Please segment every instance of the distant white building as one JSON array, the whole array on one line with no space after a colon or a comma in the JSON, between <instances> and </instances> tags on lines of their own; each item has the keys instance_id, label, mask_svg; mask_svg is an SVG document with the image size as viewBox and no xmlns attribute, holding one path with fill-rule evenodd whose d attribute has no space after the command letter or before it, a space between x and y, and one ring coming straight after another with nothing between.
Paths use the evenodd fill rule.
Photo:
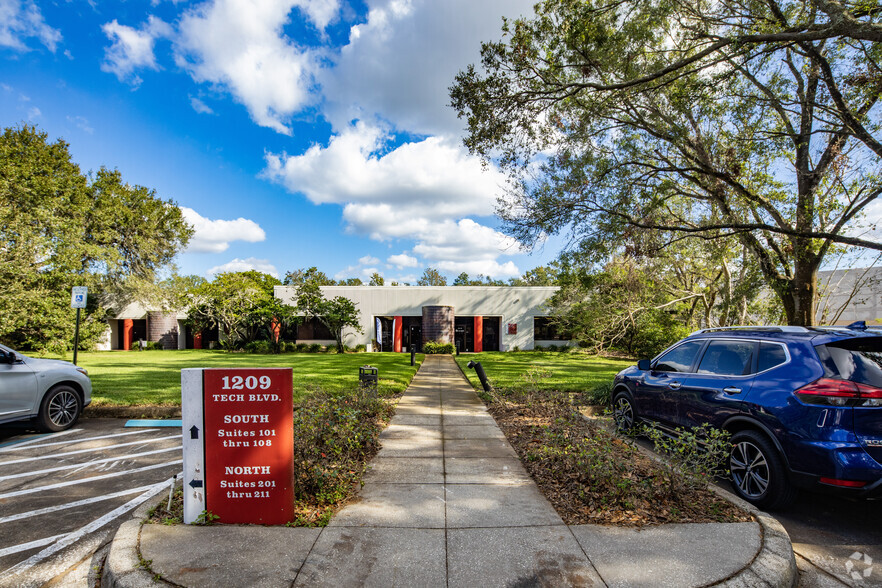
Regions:
<instances>
[{"instance_id":1,"label":"distant white building","mask_svg":"<svg viewBox=\"0 0 882 588\"><path fill-rule=\"evenodd\" d=\"M376 344L382 351L409 351L412 344L419 350L426 341L435 341L458 344L461 351L507 351L516 348L526 350L541 346L569 344L548 321L549 310L545 303L559 289L555 287L470 286L421 287L402 286L323 286L321 291L326 298L345 297L353 301L360 312L362 334L350 329L344 333L344 343L350 346ZM310 321L298 327L296 341L303 342L333 343L333 336L317 321ZM296 288L287 286L275 286L275 297L290 305L296 305Z\"/></svg>"},{"instance_id":2,"label":"distant white building","mask_svg":"<svg viewBox=\"0 0 882 588\"><path fill-rule=\"evenodd\" d=\"M869 325L882 325L882 267L874 267L818 272L819 305L816 320L817 324L829 324L844 325L863 320Z\"/></svg>"}]
</instances>

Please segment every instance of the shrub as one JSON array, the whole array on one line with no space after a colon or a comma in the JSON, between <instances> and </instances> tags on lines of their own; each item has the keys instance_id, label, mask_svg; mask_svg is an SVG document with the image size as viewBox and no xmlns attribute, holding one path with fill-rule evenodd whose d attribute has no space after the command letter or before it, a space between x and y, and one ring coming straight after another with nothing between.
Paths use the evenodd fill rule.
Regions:
<instances>
[{"instance_id":1,"label":"shrub","mask_svg":"<svg viewBox=\"0 0 882 588\"><path fill-rule=\"evenodd\" d=\"M665 434L656 426L643 426L639 428L639 434L648 437L654 444L657 451L666 455L668 459L664 463L671 473L666 479L672 493L678 493L687 488L704 488L716 476L722 476L728 473L725 467L731 446L729 441L730 435L727 431L715 428L706 423L692 429L676 428L674 436Z\"/></svg>"},{"instance_id":2,"label":"shrub","mask_svg":"<svg viewBox=\"0 0 882 588\"><path fill-rule=\"evenodd\" d=\"M597 385L592 389L584 393L582 399L582 403L594 406L609 406L611 402L611 394L613 387L613 381L607 381Z\"/></svg>"},{"instance_id":3,"label":"shrub","mask_svg":"<svg viewBox=\"0 0 882 588\"><path fill-rule=\"evenodd\" d=\"M299 353L304 353L309 351L309 345L304 343L297 343L295 346L295 351Z\"/></svg>"},{"instance_id":4,"label":"shrub","mask_svg":"<svg viewBox=\"0 0 882 588\"><path fill-rule=\"evenodd\" d=\"M329 346L323 348L324 353L333 354L337 353L337 349L335 345L327 345Z\"/></svg>"},{"instance_id":5,"label":"shrub","mask_svg":"<svg viewBox=\"0 0 882 588\"><path fill-rule=\"evenodd\" d=\"M317 343L313 343L308 345L308 352L311 353L319 353L322 351L323 347L322 345Z\"/></svg>"},{"instance_id":6,"label":"shrub","mask_svg":"<svg viewBox=\"0 0 882 588\"><path fill-rule=\"evenodd\" d=\"M250 353L265 354L270 354L275 352L275 345L271 341L261 340L251 341L245 345L245 351Z\"/></svg>"},{"instance_id":7,"label":"shrub","mask_svg":"<svg viewBox=\"0 0 882 588\"><path fill-rule=\"evenodd\" d=\"M386 421L390 419L394 410L390 404L370 394L358 390L343 394L330 394L319 391L307 398L294 412L294 487L297 517L296 525L324 526L337 506L348 497L351 491L360 484L367 462L379 449L378 436Z\"/></svg>"},{"instance_id":8,"label":"shrub","mask_svg":"<svg viewBox=\"0 0 882 588\"><path fill-rule=\"evenodd\" d=\"M452 343L442 343L434 341L428 341L423 346L423 352L426 354L454 354L456 351L456 346Z\"/></svg>"},{"instance_id":9,"label":"shrub","mask_svg":"<svg viewBox=\"0 0 882 588\"><path fill-rule=\"evenodd\" d=\"M358 353L365 352L366 352L366 345L364 344L359 344L355 346L354 351Z\"/></svg>"}]
</instances>

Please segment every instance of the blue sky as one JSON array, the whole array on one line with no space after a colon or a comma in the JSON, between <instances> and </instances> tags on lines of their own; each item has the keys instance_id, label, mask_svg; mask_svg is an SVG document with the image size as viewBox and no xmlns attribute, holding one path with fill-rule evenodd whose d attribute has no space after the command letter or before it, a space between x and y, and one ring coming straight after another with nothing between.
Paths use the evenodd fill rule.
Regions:
<instances>
[{"instance_id":1,"label":"blue sky","mask_svg":"<svg viewBox=\"0 0 882 588\"><path fill-rule=\"evenodd\" d=\"M282 277L286 271L315 265L332 277L368 277L376 270L387 279L414 283L427 265L453 278L462 271L505 279L547 262L558 254L553 241L529 256L500 232L493 211L505 178L495 168L484 169L461 145L463 122L456 119L446 94L456 72L478 61L480 42L499 38L502 17L530 13L532 0L209 0L202 2L134 0L115 2L0 0L0 122L3 128L29 122L68 142L74 159L85 171L118 167L126 181L155 189L160 197L176 201L197 231L194 240L176 260L180 273L208 276L222 270L257 269Z\"/></svg>"}]
</instances>

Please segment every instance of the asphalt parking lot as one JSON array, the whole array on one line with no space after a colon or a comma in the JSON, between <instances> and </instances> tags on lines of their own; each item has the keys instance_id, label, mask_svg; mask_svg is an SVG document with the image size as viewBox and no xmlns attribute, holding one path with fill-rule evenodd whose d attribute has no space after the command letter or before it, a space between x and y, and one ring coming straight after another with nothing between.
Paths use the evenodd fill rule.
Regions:
<instances>
[{"instance_id":1,"label":"asphalt parking lot","mask_svg":"<svg viewBox=\"0 0 882 588\"><path fill-rule=\"evenodd\" d=\"M175 427L125 428L126 419L82 419L75 428L61 433L43 434L17 426L0 426L0 586L40 586L87 559L111 538L117 527L140 504L168 492L172 477L181 472L181 430Z\"/></svg>"}]
</instances>

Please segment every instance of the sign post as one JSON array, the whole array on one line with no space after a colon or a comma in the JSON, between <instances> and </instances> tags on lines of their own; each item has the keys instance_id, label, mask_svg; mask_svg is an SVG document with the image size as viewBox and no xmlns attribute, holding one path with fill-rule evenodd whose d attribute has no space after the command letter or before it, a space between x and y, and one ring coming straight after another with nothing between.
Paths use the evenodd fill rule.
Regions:
<instances>
[{"instance_id":1,"label":"sign post","mask_svg":"<svg viewBox=\"0 0 882 588\"><path fill-rule=\"evenodd\" d=\"M184 523L194 523L206 510L216 517L220 523L284 524L293 518L293 419L292 368L222 368L218 369L182 369L182 419L184 447Z\"/></svg>"},{"instance_id":2,"label":"sign post","mask_svg":"<svg viewBox=\"0 0 882 588\"><path fill-rule=\"evenodd\" d=\"M71 295L71 307L76 309L76 316L75 337L73 353L73 364L76 365L77 361L79 330L81 309L86 308L87 294L87 287L73 287Z\"/></svg>"}]
</instances>

